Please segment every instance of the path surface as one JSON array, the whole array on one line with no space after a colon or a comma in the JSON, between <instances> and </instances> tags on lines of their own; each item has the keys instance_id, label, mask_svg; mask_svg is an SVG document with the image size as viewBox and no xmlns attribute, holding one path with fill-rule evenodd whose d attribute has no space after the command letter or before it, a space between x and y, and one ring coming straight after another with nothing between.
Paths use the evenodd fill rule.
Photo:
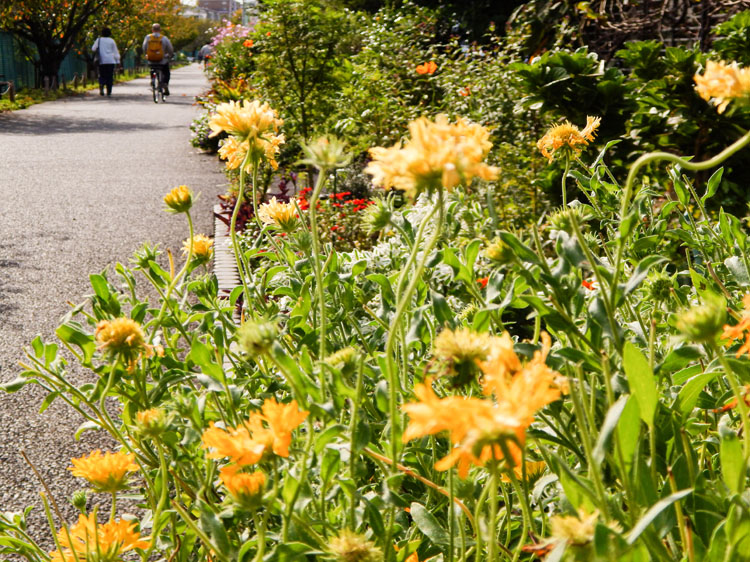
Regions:
<instances>
[{"instance_id":1,"label":"path surface","mask_svg":"<svg viewBox=\"0 0 750 562\"><path fill-rule=\"evenodd\" d=\"M17 377L23 348L38 334L50 340L60 318L70 309L65 301L80 302L90 291L87 276L119 261L124 263L143 242L150 241L181 255L181 242L187 235L184 218L164 213L162 198L172 188L183 183L202 193L194 208L197 233L212 234L211 208L225 188L225 178L215 158L199 154L189 145L189 124L199 110L193 104L194 96L207 89L207 83L197 64L172 72L169 103L156 105L151 101L147 78L115 86L112 98L100 97L97 91L78 97L41 104L22 111L0 115L0 379L4 382ZM61 504L80 485L69 473L70 457L86 454L94 447L107 445L107 441L89 432L77 443L73 437L80 420L60 401L41 415L37 414L44 394L35 387L27 387L14 395L0 394L0 511L17 510L30 504L36 505L35 536L49 536L41 521L40 486L18 453L23 448L45 477ZM73 372L79 381L86 374Z\"/></svg>"}]
</instances>

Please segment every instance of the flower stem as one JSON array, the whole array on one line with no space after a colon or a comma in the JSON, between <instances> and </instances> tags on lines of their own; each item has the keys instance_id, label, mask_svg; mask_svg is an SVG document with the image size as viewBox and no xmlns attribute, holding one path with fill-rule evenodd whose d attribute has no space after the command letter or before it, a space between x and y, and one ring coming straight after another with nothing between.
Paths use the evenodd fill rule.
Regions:
<instances>
[{"instance_id":1,"label":"flower stem","mask_svg":"<svg viewBox=\"0 0 750 562\"><path fill-rule=\"evenodd\" d=\"M236 229L237 218L244 199L246 168L251 158L251 151L248 151L240 167L240 184L235 204L230 223L230 235L237 265L240 275L241 282L243 287L244 301L245 308L251 312L249 305L250 299L250 292L247 283L246 276L249 272L244 269L244 261L239 246ZM254 162L254 168L257 168L257 162Z\"/></svg>"},{"instance_id":2,"label":"flower stem","mask_svg":"<svg viewBox=\"0 0 750 562\"><path fill-rule=\"evenodd\" d=\"M567 207L567 188L566 190L567 177L570 170L571 163L570 162L570 157L566 154L565 161L565 166L561 182L562 202L563 207Z\"/></svg>"},{"instance_id":3,"label":"flower stem","mask_svg":"<svg viewBox=\"0 0 750 562\"><path fill-rule=\"evenodd\" d=\"M316 282L317 297L319 306L319 353L318 360L322 361L326 355L327 319L325 301L325 289L323 281L323 274L321 266L321 252L318 228L317 223L317 205L319 197L326 180L328 173L327 169L320 169L317 180L309 201L310 225L313 255L313 265ZM324 372L322 368L320 374L321 379L320 383L324 401L326 394Z\"/></svg>"}]
</instances>

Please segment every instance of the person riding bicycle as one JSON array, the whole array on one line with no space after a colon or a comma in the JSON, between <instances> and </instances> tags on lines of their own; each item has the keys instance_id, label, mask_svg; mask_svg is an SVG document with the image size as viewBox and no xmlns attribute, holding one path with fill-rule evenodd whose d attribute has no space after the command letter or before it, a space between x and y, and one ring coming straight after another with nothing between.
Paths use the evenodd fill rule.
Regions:
<instances>
[{"instance_id":1,"label":"person riding bicycle","mask_svg":"<svg viewBox=\"0 0 750 562\"><path fill-rule=\"evenodd\" d=\"M155 22L152 26L152 33L147 35L144 40L142 47L149 65L160 69L162 74L162 83L164 87L164 95L169 95L169 91L168 87L170 76L169 62L174 53L173 47L169 39L161 33L161 25Z\"/></svg>"}]
</instances>

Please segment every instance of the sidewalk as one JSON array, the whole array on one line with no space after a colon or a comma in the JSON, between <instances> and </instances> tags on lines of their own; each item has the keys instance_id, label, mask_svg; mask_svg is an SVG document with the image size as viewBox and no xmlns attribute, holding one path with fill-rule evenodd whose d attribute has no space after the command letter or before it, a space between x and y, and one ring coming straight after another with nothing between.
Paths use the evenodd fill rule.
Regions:
<instances>
[{"instance_id":1,"label":"sidewalk","mask_svg":"<svg viewBox=\"0 0 750 562\"><path fill-rule=\"evenodd\" d=\"M212 210L217 194L225 192L225 178L216 159L199 154L190 145L189 124L199 110L192 101L208 85L198 64L173 71L170 86L172 94L166 104L153 104L147 77L115 85L112 98L98 96L98 91L33 106L28 109L0 115L0 202L0 379L5 382L17 376L24 349L38 333L50 341L59 320L69 309L66 301L79 302L90 290L87 277L119 262L125 262L144 241L157 242L162 249L171 248L176 257L181 255L182 240L188 236L184 218L165 213L162 197L176 185L186 184L202 194L193 210L197 233L212 233ZM80 485L69 474L70 458L107 445L100 436L87 432L78 443L72 437L81 419L61 401L54 403L43 415L37 415L44 393L28 386L14 395L0 394L0 504L3 511L18 510L30 504L40 506L39 485L18 452L23 448L40 470L61 506L68 503L65 498ZM34 530L48 535L40 507L35 509ZM71 373L79 381L82 373Z\"/></svg>"}]
</instances>

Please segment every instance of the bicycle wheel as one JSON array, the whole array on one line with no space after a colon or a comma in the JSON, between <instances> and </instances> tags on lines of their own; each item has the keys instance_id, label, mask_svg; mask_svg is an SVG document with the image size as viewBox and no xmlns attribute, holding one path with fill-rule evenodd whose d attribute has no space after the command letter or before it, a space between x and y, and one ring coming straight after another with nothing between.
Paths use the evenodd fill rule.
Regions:
<instances>
[{"instance_id":1,"label":"bicycle wheel","mask_svg":"<svg viewBox=\"0 0 750 562\"><path fill-rule=\"evenodd\" d=\"M151 75L151 86L153 99L154 103L158 103L158 90L157 77L156 73L152 70Z\"/></svg>"},{"instance_id":2,"label":"bicycle wheel","mask_svg":"<svg viewBox=\"0 0 750 562\"><path fill-rule=\"evenodd\" d=\"M166 99L164 94L163 77L163 72L160 68L158 71L158 89L160 101L165 104Z\"/></svg>"}]
</instances>

